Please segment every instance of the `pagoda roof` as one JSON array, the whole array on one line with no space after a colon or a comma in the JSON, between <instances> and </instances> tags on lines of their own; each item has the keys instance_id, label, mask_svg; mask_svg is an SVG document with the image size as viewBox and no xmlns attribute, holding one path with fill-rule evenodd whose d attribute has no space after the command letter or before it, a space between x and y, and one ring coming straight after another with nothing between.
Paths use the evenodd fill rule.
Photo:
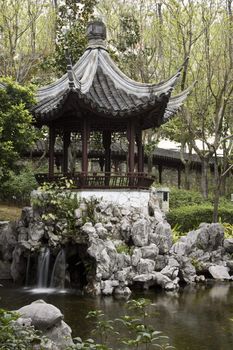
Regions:
<instances>
[{"instance_id":1,"label":"pagoda roof","mask_svg":"<svg viewBox=\"0 0 233 350\"><path fill-rule=\"evenodd\" d=\"M171 97L172 92L182 71L183 64L173 76L168 79L156 84L151 84L136 82L125 75L117 66L111 58L106 48L104 38L92 37L84 53L77 63L73 67L69 59L67 67L67 73L50 85L38 89L36 97L38 102L32 110L38 124L47 124L59 118L64 114L71 114L81 110L84 114L91 113L92 118L110 118L114 124L115 120L129 119L132 116L139 116L141 125L144 129L160 125L177 112L190 92L190 88L177 96Z\"/></svg>"}]
</instances>

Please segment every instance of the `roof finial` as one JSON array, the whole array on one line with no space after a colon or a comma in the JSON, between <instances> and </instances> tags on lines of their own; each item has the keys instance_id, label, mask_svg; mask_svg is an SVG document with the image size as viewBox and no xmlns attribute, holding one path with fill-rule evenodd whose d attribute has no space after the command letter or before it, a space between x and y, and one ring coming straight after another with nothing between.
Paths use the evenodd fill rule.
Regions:
<instances>
[{"instance_id":1,"label":"roof finial","mask_svg":"<svg viewBox=\"0 0 233 350\"><path fill-rule=\"evenodd\" d=\"M88 46L105 46L106 32L106 27L104 23L101 20L97 19L88 23L87 30L87 34L88 42L89 40Z\"/></svg>"}]
</instances>

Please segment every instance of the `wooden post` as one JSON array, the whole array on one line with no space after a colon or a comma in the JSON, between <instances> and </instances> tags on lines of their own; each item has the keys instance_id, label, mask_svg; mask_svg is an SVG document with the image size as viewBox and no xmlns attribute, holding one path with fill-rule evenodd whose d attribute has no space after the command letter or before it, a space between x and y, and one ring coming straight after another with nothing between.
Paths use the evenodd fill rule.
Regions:
<instances>
[{"instance_id":1,"label":"wooden post","mask_svg":"<svg viewBox=\"0 0 233 350\"><path fill-rule=\"evenodd\" d=\"M105 150L105 185L108 186L109 184L110 175L111 169L111 131L105 130L107 131L103 131L103 146Z\"/></svg>"},{"instance_id":2,"label":"wooden post","mask_svg":"<svg viewBox=\"0 0 233 350\"><path fill-rule=\"evenodd\" d=\"M105 172L111 173L111 132L109 131L103 131L103 146L105 150Z\"/></svg>"},{"instance_id":3,"label":"wooden post","mask_svg":"<svg viewBox=\"0 0 233 350\"><path fill-rule=\"evenodd\" d=\"M138 172L141 173L143 172L143 153L142 136L142 131L141 129L137 132L136 136L136 140L138 151Z\"/></svg>"},{"instance_id":4,"label":"wooden post","mask_svg":"<svg viewBox=\"0 0 233 350\"><path fill-rule=\"evenodd\" d=\"M81 137L82 135L82 172L86 175L87 175L88 169L88 149L89 131L89 127L87 119L84 119L83 122L82 133Z\"/></svg>"},{"instance_id":5,"label":"wooden post","mask_svg":"<svg viewBox=\"0 0 233 350\"><path fill-rule=\"evenodd\" d=\"M54 175L54 153L55 135L55 130L54 126L49 126L49 178L52 178Z\"/></svg>"},{"instance_id":6,"label":"wooden post","mask_svg":"<svg viewBox=\"0 0 233 350\"><path fill-rule=\"evenodd\" d=\"M127 130L127 137L129 142L128 155L128 163L129 181L129 185L130 187L134 187L134 175L133 177L135 162L134 152L135 140L135 124L133 120L129 120Z\"/></svg>"},{"instance_id":7,"label":"wooden post","mask_svg":"<svg viewBox=\"0 0 233 350\"><path fill-rule=\"evenodd\" d=\"M159 184L162 184L162 172L163 168L161 164L160 163L158 167L159 175Z\"/></svg>"},{"instance_id":8,"label":"wooden post","mask_svg":"<svg viewBox=\"0 0 233 350\"><path fill-rule=\"evenodd\" d=\"M65 176L68 172L68 148L70 144L70 131L64 131L63 136L63 173Z\"/></svg>"}]
</instances>

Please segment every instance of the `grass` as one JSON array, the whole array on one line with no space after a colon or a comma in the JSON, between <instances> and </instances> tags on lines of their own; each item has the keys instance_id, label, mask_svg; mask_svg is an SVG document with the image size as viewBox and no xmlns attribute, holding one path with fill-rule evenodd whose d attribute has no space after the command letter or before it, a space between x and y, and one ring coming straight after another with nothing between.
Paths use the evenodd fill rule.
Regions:
<instances>
[{"instance_id":1,"label":"grass","mask_svg":"<svg viewBox=\"0 0 233 350\"><path fill-rule=\"evenodd\" d=\"M14 221L20 218L21 214L21 208L15 206L11 206L4 204L0 204L0 221Z\"/></svg>"}]
</instances>

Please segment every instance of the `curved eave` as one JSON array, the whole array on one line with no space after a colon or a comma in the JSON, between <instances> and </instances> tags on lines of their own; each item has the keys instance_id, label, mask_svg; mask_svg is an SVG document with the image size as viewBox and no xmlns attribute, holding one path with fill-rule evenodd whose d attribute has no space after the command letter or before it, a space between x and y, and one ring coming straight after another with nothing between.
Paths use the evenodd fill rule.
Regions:
<instances>
[{"instance_id":1,"label":"curved eave","mask_svg":"<svg viewBox=\"0 0 233 350\"><path fill-rule=\"evenodd\" d=\"M174 87L175 86L183 68L186 63L187 58L184 63L178 70L175 74L168 79L156 84L149 84L137 82L131 79L124 74L117 66L111 58L107 52L103 50L99 52L99 65L109 77L113 80L115 84L118 88L138 96L138 97L149 96L154 95L167 94L171 93Z\"/></svg>"},{"instance_id":2,"label":"curved eave","mask_svg":"<svg viewBox=\"0 0 233 350\"><path fill-rule=\"evenodd\" d=\"M164 122L166 122L171 118L178 112L188 96L191 93L194 86L196 82L191 86L186 89L179 94L172 97L170 99L167 105L163 118Z\"/></svg>"},{"instance_id":3,"label":"curved eave","mask_svg":"<svg viewBox=\"0 0 233 350\"><path fill-rule=\"evenodd\" d=\"M172 77L157 84L148 84L137 82L129 78L121 71L110 57L108 51L102 47L91 46L93 47L88 47L80 59L74 66L75 67L70 66L70 70L55 82L39 89L36 96L38 102L45 98L55 96L68 87L71 81L72 81L74 87L78 89L84 94L88 93L91 87L98 68L101 68L106 75L111 79L116 88L124 91L129 94L134 95L139 98L145 97L150 98L154 95L158 97L159 95L164 94L170 95L180 75L185 62L180 68Z\"/></svg>"},{"instance_id":4,"label":"curved eave","mask_svg":"<svg viewBox=\"0 0 233 350\"><path fill-rule=\"evenodd\" d=\"M132 116L143 115L154 110L166 109L168 98L165 94L159 97L154 96L149 100L145 100L145 102L134 106L128 109L122 110L116 110L103 107L104 106L100 107L98 103L94 102L90 95L86 95L81 93L78 89L73 88L69 88L62 91L57 95L44 99L33 108L32 111L38 125L47 124L52 121L59 118L62 115L65 108L70 106L70 99L68 103L67 102L70 95L80 107L80 108L89 112L93 115L98 115L102 118L108 118L113 120L119 119L123 119L128 118Z\"/></svg>"}]
</instances>

